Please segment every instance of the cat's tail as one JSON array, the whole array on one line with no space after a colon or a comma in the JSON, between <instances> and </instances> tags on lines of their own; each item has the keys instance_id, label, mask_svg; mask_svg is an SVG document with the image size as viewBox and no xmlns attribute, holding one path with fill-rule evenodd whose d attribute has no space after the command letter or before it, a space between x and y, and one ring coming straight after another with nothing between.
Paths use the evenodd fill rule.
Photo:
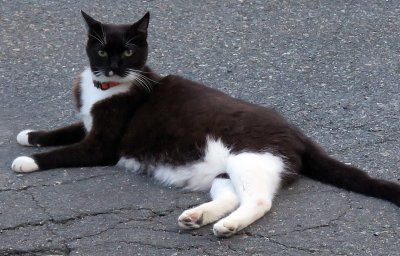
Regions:
<instances>
[{"instance_id":1,"label":"cat's tail","mask_svg":"<svg viewBox=\"0 0 400 256\"><path fill-rule=\"evenodd\" d=\"M312 179L351 191L370 196L383 199L391 202L400 207L400 185L394 182L387 181L370 177L366 172L354 167L340 162L336 160L328 155L314 143L310 142L307 150L303 157L303 167L301 171L302 174Z\"/></svg>"}]
</instances>

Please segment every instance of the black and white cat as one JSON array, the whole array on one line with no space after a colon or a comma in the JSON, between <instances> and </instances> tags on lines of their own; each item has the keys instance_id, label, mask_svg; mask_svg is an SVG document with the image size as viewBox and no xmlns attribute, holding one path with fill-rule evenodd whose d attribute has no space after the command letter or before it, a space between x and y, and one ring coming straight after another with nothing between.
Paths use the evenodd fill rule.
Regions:
<instances>
[{"instance_id":1,"label":"black and white cat","mask_svg":"<svg viewBox=\"0 0 400 256\"><path fill-rule=\"evenodd\" d=\"M329 156L312 141L273 110L245 102L195 82L173 75L161 77L145 65L148 51L147 39L148 13L133 25L116 25L100 23L82 12L88 29L87 53L91 66L78 76L73 89L82 121L54 131L21 131L17 137L18 144L29 146L66 146L49 152L16 158L12 164L13 171L24 173L55 168L84 166L119 165L137 172L147 172L162 183L192 190L210 190L212 200L197 207L184 211L178 220L179 226L185 229L192 229L215 222L212 232L219 237L228 237L251 224L271 209L273 199L279 188L295 180L301 174L320 181L363 194L384 199L400 206L400 186L396 183L372 178L359 169L341 163Z\"/></svg>"}]
</instances>

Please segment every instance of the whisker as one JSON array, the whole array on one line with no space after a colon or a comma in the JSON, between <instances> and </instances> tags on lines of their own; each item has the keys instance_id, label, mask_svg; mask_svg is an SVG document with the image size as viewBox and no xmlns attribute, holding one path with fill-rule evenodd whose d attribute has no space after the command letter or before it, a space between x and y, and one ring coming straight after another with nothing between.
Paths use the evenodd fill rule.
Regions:
<instances>
[{"instance_id":1,"label":"whisker","mask_svg":"<svg viewBox=\"0 0 400 256\"><path fill-rule=\"evenodd\" d=\"M99 42L100 42L101 45L104 46L104 42L103 44L102 40L95 36L91 34L89 34L89 36L95 39Z\"/></svg>"},{"instance_id":2,"label":"whisker","mask_svg":"<svg viewBox=\"0 0 400 256\"><path fill-rule=\"evenodd\" d=\"M150 73L152 72L147 72L139 70L133 69L126 69L132 72L143 73Z\"/></svg>"},{"instance_id":3,"label":"whisker","mask_svg":"<svg viewBox=\"0 0 400 256\"><path fill-rule=\"evenodd\" d=\"M125 41L125 45L130 45L137 46L134 44L130 44L131 41L134 40L135 37L133 37L130 39L126 42Z\"/></svg>"},{"instance_id":4,"label":"whisker","mask_svg":"<svg viewBox=\"0 0 400 256\"><path fill-rule=\"evenodd\" d=\"M151 82L159 84L158 83L160 82L150 79L152 78L147 78L149 77L142 75L144 74L148 74L152 72L148 72L132 69L127 69L130 70L132 72L133 72L142 77L143 79L151 81Z\"/></svg>"},{"instance_id":5,"label":"whisker","mask_svg":"<svg viewBox=\"0 0 400 256\"><path fill-rule=\"evenodd\" d=\"M139 78L145 82L148 83L151 82L148 80L151 80L147 78L147 77L140 74L137 74L138 78Z\"/></svg>"},{"instance_id":6,"label":"whisker","mask_svg":"<svg viewBox=\"0 0 400 256\"><path fill-rule=\"evenodd\" d=\"M147 90L147 89L142 83L139 79L135 79L135 84L138 86Z\"/></svg>"},{"instance_id":7,"label":"whisker","mask_svg":"<svg viewBox=\"0 0 400 256\"><path fill-rule=\"evenodd\" d=\"M104 44L107 44L106 33L104 31L103 24L101 24L101 28L103 37Z\"/></svg>"},{"instance_id":8,"label":"whisker","mask_svg":"<svg viewBox=\"0 0 400 256\"><path fill-rule=\"evenodd\" d=\"M154 83L157 83L158 85L159 82L153 80L141 74L136 74L138 75L144 79L148 81L150 81Z\"/></svg>"},{"instance_id":9,"label":"whisker","mask_svg":"<svg viewBox=\"0 0 400 256\"><path fill-rule=\"evenodd\" d=\"M151 88L150 86L146 81L139 77L136 78L138 79L136 79L142 87L146 89L149 93L151 92Z\"/></svg>"},{"instance_id":10,"label":"whisker","mask_svg":"<svg viewBox=\"0 0 400 256\"><path fill-rule=\"evenodd\" d=\"M133 80L136 79L137 75L137 73L128 71L126 75L128 78L132 78Z\"/></svg>"},{"instance_id":11,"label":"whisker","mask_svg":"<svg viewBox=\"0 0 400 256\"><path fill-rule=\"evenodd\" d=\"M141 87L145 89L149 92L150 92L150 88L148 86L142 79L138 77L137 79L136 79L139 84L140 86L141 84Z\"/></svg>"},{"instance_id":12,"label":"whisker","mask_svg":"<svg viewBox=\"0 0 400 256\"><path fill-rule=\"evenodd\" d=\"M97 70L92 71L95 76L99 76L103 74L104 72L104 70L103 69L98 67L93 67Z\"/></svg>"},{"instance_id":13,"label":"whisker","mask_svg":"<svg viewBox=\"0 0 400 256\"><path fill-rule=\"evenodd\" d=\"M104 37L102 40L102 37L95 31L93 31L95 34L97 38L101 43L104 47L105 45Z\"/></svg>"}]
</instances>

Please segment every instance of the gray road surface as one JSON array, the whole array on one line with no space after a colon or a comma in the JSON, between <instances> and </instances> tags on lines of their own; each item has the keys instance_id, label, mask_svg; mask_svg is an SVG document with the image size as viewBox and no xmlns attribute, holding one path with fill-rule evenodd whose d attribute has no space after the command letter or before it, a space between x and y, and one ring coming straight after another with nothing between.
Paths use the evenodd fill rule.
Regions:
<instances>
[{"instance_id":1,"label":"gray road surface","mask_svg":"<svg viewBox=\"0 0 400 256\"><path fill-rule=\"evenodd\" d=\"M19 130L55 128L76 120L71 91L72 78L88 64L84 51L85 31L79 10L84 10L105 22L127 23L139 19L148 9L151 13L149 65L162 74L179 74L220 89L236 97L275 108L342 161L364 168L372 175L399 182L400 150L400 64L400 1L365 0L361 1L328 0L258 1L149 1L0 0L0 13L0 255L381 255L400 255L400 209L392 204L341 190L309 180L304 179L278 194L273 209L265 217L233 238L217 239L212 235L211 225L192 232L183 232L178 229L177 218L184 209L206 201L207 195L162 187L146 177L134 175L114 167L62 169L24 175L14 174L9 167L15 157L45 150L41 148L25 148L16 144L15 137Z\"/></svg>"}]
</instances>

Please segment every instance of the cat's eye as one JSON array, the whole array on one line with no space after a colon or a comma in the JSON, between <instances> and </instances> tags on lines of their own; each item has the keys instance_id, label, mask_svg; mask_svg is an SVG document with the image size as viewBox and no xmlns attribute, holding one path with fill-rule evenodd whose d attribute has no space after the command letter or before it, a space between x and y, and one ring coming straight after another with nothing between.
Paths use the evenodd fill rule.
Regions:
<instances>
[{"instance_id":1,"label":"cat's eye","mask_svg":"<svg viewBox=\"0 0 400 256\"><path fill-rule=\"evenodd\" d=\"M100 50L97 52L100 57L107 57L107 55L108 55L106 51Z\"/></svg>"},{"instance_id":2,"label":"cat's eye","mask_svg":"<svg viewBox=\"0 0 400 256\"><path fill-rule=\"evenodd\" d=\"M123 53L123 57L129 57L133 55L134 51L130 49L129 50L125 50Z\"/></svg>"}]
</instances>

